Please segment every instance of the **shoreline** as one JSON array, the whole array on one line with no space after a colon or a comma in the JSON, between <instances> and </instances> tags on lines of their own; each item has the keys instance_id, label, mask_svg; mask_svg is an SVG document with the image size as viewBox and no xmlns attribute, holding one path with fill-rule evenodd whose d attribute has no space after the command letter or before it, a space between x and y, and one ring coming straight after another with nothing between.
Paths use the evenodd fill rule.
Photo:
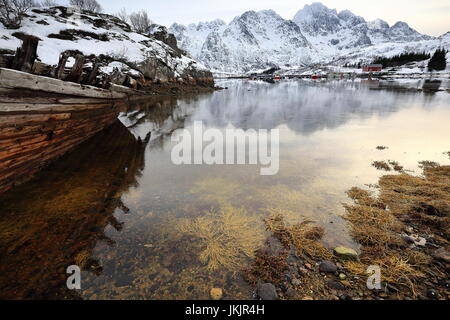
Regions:
<instances>
[{"instance_id":1,"label":"shoreline","mask_svg":"<svg viewBox=\"0 0 450 320\"><path fill-rule=\"evenodd\" d=\"M291 226L285 224L282 215L269 217L266 221L266 226L272 235L267 239L265 248L258 251L252 266L244 271L246 279L255 289L255 295L262 299L275 300L444 300L450 299L448 276L450 263L449 242L450 204L449 190L450 180L450 166L442 166L433 162L425 161L421 163L424 176L413 176L402 170L393 175L388 174L381 177L379 181L379 195L375 196L369 191L354 187L346 193L354 202L350 205L344 204L346 211L344 218L349 222L351 235L361 246L358 252L350 248L338 247L333 250L325 248L320 241L323 235L323 230L307 220ZM372 271L379 271L381 283L377 286L368 289L369 277Z\"/></svg>"}]
</instances>

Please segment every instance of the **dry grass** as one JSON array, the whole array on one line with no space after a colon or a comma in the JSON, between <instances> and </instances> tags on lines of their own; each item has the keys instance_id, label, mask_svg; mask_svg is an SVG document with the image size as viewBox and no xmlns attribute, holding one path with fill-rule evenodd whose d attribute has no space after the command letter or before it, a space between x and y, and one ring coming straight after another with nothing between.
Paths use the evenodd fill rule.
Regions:
<instances>
[{"instance_id":1,"label":"dry grass","mask_svg":"<svg viewBox=\"0 0 450 320\"><path fill-rule=\"evenodd\" d=\"M393 171L402 172L404 168L404 167L399 164L398 162L390 160L386 161L374 161L372 164L372 166L379 170L390 171L395 170Z\"/></svg>"},{"instance_id":2,"label":"dry grass","mask_svg":"<svg viewBox=\"0 0 450 320\"><path fill-rule=\"evenodd\" d=\"M382 277L384 281L398 287L409 289L415 297L417 293L417 287L425 276L432 260L429 255L419 250L409 249L400 235L406 228L404 221L413 222L419 226L420 232L438 234L443 234L441 245L448 245L450 222L450 168L426 161L421 163L424 170L424 177L411 176L407 174L382 176L379 182L380 194L376 199L368 191L353 187L348 193L349 197L355 201L355 205L345 205L347 213L346 218L351 223L351 232L355 239L363 245L359 262L349 261L345 262L345 267L350 273L365 277L368 265L378 265L382 270Z\"/></svg>"},{"instance_id":3,"label":"dry grass","mask_svg":"<svg viewBox=\"0 0 450 320\"><path fill-rule=\"evenodd\" d=\"M372 164L372 166L379 170L391 171L391 167L389 165L386 161L374 161Z\"/></svg>"},{"instance_id":4,"label":"dry grass","mask_svg":"<svg viewBox=\"0 0 450 320\"><path fill-rule=\"evenodd\" d=\"M85 250L86 251L82 251L77 254L74 259L76 265L81 269L85 269L90 257L90 253L89 252Z\"/></svg>"},{"instance_id":5,"label":"dry grass","mask_svg":"<svg viewBox=\"0 0 450 320\"><path fill-rule=\"evenodd\" d=\"M430 161L423 161L419 162L419 167L423 169L434 168L436 168L440 166L440 164L436 162Z\"/></svg>"},{"instance_id":6,"label":"dry grass","mask_svg":"<svg viewBox=\"0 0 450 320\"><path fill-rule=\"evenodd\" d=\"M343 263L345 268L350 274L356 275L362 279L367 279L367 270L369 265L375 265L380 267L381 271L381 278L382 282L392 284L396 286L410 289L414 297L417 293L416 291L417 281L426 276L416 266L410 263L407 259L396 254L390 254L385 257L377 259L371 259L370 262L366 261L367 262L347 261Z\"/></svg>"},{"instance_id":7,"label":"dry grass","mask_svg":"<svg viewBox=\"0 0 450 320\"><path fill-rule=\"evenodd\" d=\"M251 285L256 285L259 280L261 280L268 283L277 284L283 281L285 272L288 268L287 258L288 258L287 252L285 251L281 254L277 256L271 256L261 251L258 251L254 260L252 264L249 268L244 269L242 273L246 281Z\"/></svg>"},{"instance_id":8,"label":"dry grass","mask_svg":"<svg viewBox=\"0 0 450 320\"><path fill-rule=\"evenodd\" d=\"M280 241L284 248L275 255L270 255L264 250L259 250L251 266L243 270L243 274L246 281L254 286L260 280L270 283L276 284L285 281L284 275L285 271L289 269L288 261L288 252L291 248L296 250L297 255L311 261L323 260L332 258L331 252L322 245L320 241L324 234L324 230L320 227L313 225L311 221L304 221L289 226L285 221L284 211L277 213L274 208L268 217L264 220L267 230L276 238Z\"/></svg>"},{"instance_id":9,"label":"dry grass","mask_svg":"<svg viewBox=\"0 0 450 320\"><path fill-rule=\"evenodd\" d=\"M389 163L392 167L394 171L401 172L403 171L404 167L399 164L399 163L395 161L390 160L388 161Z\"/></svg>"},{"instance_id":10,"label":"dry grass","mask_svg":"<svg viewBox=\"0 0 450 320\"><path fill-rule=\"evenodd\" d=\"M264 220L268 231L272 232L282 243L286 247L288 248L292 246L296 249L298 255L303 255L316 260L319 259L329 259L333 256L328 249L324 247L319 240L323 237L325 231L321 227L312 225L313 221L306 220L291 226L287 226L282 215L280 214L272 214Z\"/></svg>"}]
</instances>

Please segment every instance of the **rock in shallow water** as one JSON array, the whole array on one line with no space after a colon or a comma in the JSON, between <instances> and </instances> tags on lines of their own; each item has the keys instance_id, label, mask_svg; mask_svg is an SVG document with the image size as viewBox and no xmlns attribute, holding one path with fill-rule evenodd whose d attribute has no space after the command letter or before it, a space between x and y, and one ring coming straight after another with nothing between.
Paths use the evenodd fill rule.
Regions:
<instances>
[{"instance_id":1,"label":"rock in shallow water","mask_svg":"<svg viewBox=\"0 0 450 320\"><path fill-rule=\"evenodd\" d=\"M332 262L330 261L322 261L319 266L319 270L320 272L331 273L335 273L338 269L336 265Z\"/></svg>"},{"instance_id":2,"label":"rock in shallow water","mask_svg":"<svg viewBox=\"0 0 450 320\"><path fill-rule=\"evenodd\" d=\"M275 286L269 283L263 283L259 282L257 286L257 294L260 299L265 300L277 300L278 298L278 294L277 294Z\"/></svg>"},{"instance_id":3,"label":"rock in shallow water","mask_svg":"<svg viewBox=\"0 0 450 320\"><path fill-rule=\"evenodd\" d=\"M342 258L355 260L358 258L358 254L354 249L343 247L336 247L334 250L334 254L337 256Z\"/></svg>"}]
</instances>

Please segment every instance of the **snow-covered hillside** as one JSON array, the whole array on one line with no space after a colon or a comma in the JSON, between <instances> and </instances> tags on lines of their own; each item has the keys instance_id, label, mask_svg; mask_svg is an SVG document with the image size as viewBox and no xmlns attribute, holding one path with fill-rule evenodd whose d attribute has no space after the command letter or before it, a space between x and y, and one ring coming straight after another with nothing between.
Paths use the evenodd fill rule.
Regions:
<instances>
[{"instance_id":1,"label":"snow-covered hillside","mask_svg":"<svg viewBox=\"0 0 450 320\"><path fill-rule=\"evenodd\" d=\"M338 56L330 61L331 64L344 64L348 62L355 63L363 63L373 61L374 58L382 56L387 57L391 57L406 52L420 52L433 53L437 48L442 47L450 49L450 31L442 36L428 40L423 40L404 42L383 42L370 46L348 51L345 55ZM447 62L448 60L447 70L450 70L450 51L447 55ZM422 64L426 63L425 60Z\"/></svg>"},{"instance_id":2,"label":"snow-covered hillside","mask_svg":"<svg viewBox=\"0 0 450 320\"><path fill-rule=\"evenodd\" d=\"M172 47L150 35L144 35L132 32L130 26L119 19L110 15L87 12L77 12L65 7L33 8L23 21L20 29L15 30L7 29L0 23L0 51L15 50L22 45L17 36L19 32L40 37L38 49L38 59L42 62L49 65L56 65L62 52L69 50L77 50L86 55L107 56L109 60L117 60L102 68L103 72L112 71L114 67L125 66L116 61L127 62L149 79L166 81L180 79L204 77L211 77L211 73L203 65L173 49Z\"/></svg>"},{"instance_id":3,"label":"snow-covered hillside","mask_svg":"<svg viewBox=\"0 0 450 320\"><path fill-rule=\"evenodd\" d=\"M314 64L336 62L345 63L369 62L376 56L391 56L406 51L420 51L433 52L439 45L448 46L448 35L437 38L421 34L404 22L398 22L391 26L383 20L367 21L347 10L338 12L334 9L330 9L320 3L314 3L306 6L295 14L293 20L286 20L271 10L257 12L249 11L237 17L228 25L223 21L218 20L185 26L178 24L172 25L169 30L176 35L181 47L197 59L216 72L241 73L265 69L274 66L291 69Z\"/></svg>"}]
</instances>

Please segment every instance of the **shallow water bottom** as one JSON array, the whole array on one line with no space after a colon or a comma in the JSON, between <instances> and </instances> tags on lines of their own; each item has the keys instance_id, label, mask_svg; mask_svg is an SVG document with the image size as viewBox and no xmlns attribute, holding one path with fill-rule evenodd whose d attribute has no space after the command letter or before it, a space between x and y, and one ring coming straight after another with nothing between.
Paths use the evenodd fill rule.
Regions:
<instances>
[{"instance_id":1,"label":"shallow water bottom","mask_svg":"<svg viewBox=\"0 0 450 320\"><path fill-rule=\"evenodd\" d=\"M229 90L189 98L154 101L135 106L121 115L120 121L47 169L34 180L2 196L3 212L0 218L0 254L0 297L11 298L115 299L208 299L211 288L222 288L226 299L247 299L252 297L251 287L242 280L242 269L250 264L255 250L263 246L267 235L262 220L271 214L282 214L290 225L309 219L325 229L324 244L330 248L340 245L359 248L349 235L342 204L349 201L345 191L354 186L370 188L385 173L371 166L373 161L396 160L408 170L419 173L418 161L427 160L449 165L450 159L443 152L450 151L449 135L450 101L446 92L431 94L390 90L372 90L370 86L355 82L316 83L291 81L269 84L258 82L229 81L219 84ZM194 121L202 121L206 128L280 129L280 172L273 176L261 176L258 165L174 165L171 160L172 133L184 129L192 131ZM82 291L69 291L66 287L66 267L73 264L82 267ZM379 151L378 146L388 147Z\"/></svg>"}]
</instances>

